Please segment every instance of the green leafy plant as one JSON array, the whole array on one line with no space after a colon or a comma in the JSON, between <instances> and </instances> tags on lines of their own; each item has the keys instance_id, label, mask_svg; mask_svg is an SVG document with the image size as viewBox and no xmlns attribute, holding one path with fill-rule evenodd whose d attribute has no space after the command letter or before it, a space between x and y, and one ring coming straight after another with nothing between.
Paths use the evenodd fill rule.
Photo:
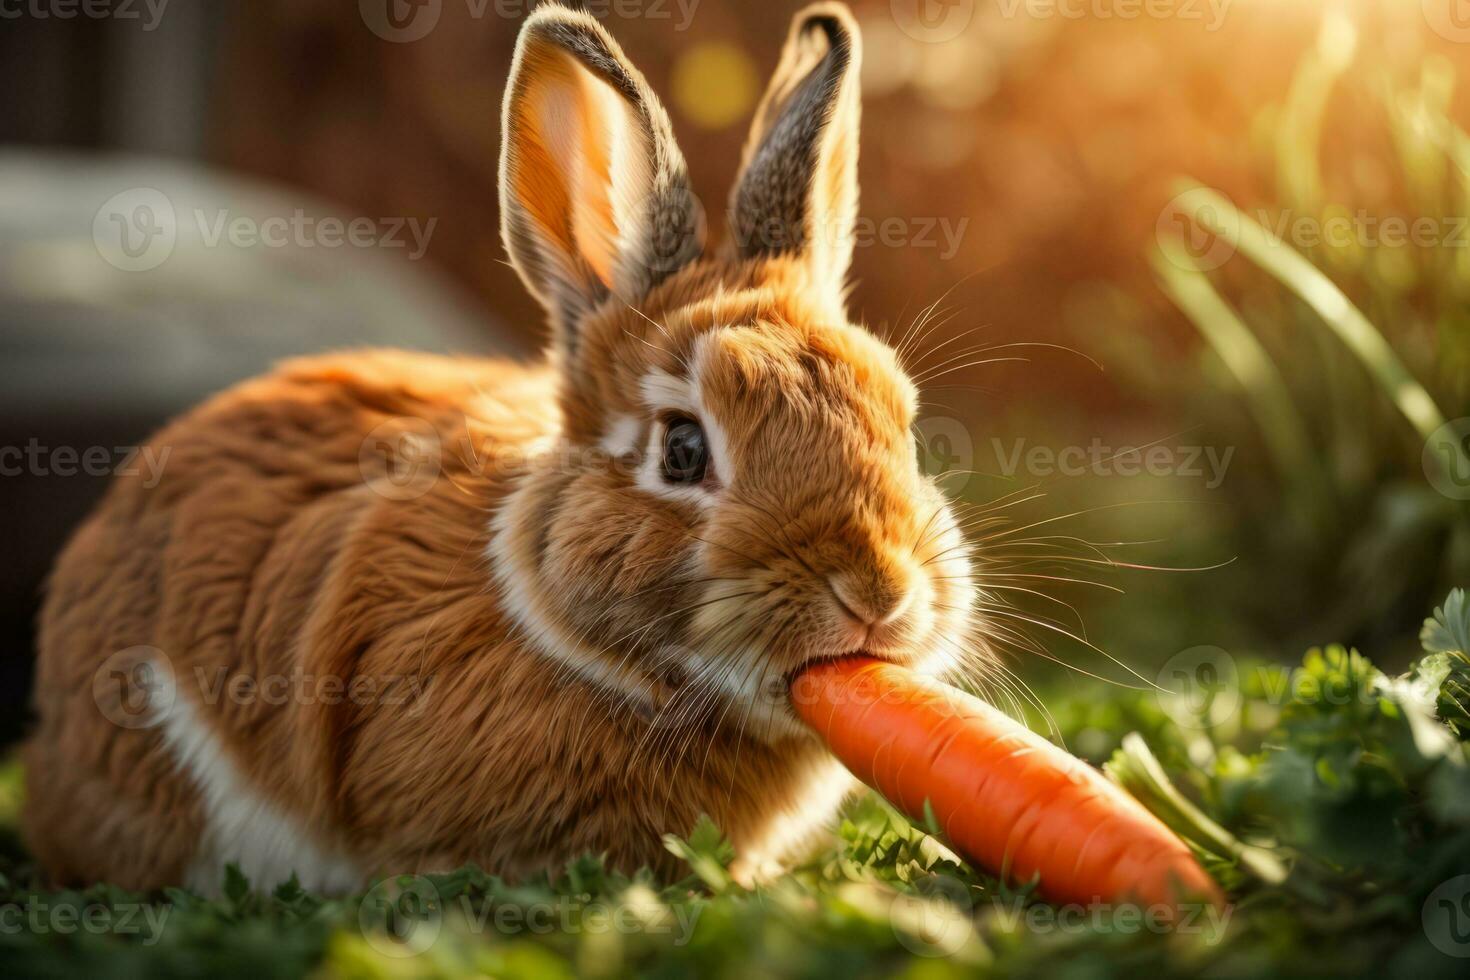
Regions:
<instances>
[{"instance_id":1,"label":"green leafy plant","mask_svg":"<svg viewBox=\"0 0 1470 980\"><path fill-rule=\"evenodd\" d=\"M1464 590L1456 589L1425 623L1421 632L1421 643L1427 655L1415 668L1421 680L1429 689L1438 691L1437 708L1439 716L1461 741L1470 739L1470 603Z\"/></svg>"},{"instance_id":2,"label":"green leafy plant","mask_svg":"<svg viewBox=\"0 0 1470 980\"><path fill-rule=\"evenodd\" d=\"M235 867L225 869L217 897L177 889L138 895L104 885L80 891L47 892L12 844L0 879L0 960L15 976L330 976L343 978L647 976L664 977L1088 976L1349 976L1460 977L1470 943L1438 917L1470 867L1470 752L1465 733L1470 602L1456 589L1424 624L1424 655L1407 674L1387 675L1355 650L1336 646L1310 650L1295 669L1242 664L1238 718L1209 731L1177 725L1154 693L1118 688L1054 692L1047 698L1062 736L1097 757L1110 755L1107 771L1193 845L1230 890L1232 906L1152 929L1135 909L1053 907L1031 882L1011 885L967 864L925 825L907 820L871 793L852 804L828 848L781 877L747 888L732 873L730 844L708 819L666 843L689 864L689 875L671 883L615 871L590 854L554 874L511 883L471 866L449 873L388 879L361 895L338 898L310 894L293 881L261 893ZM0 777L0 801L10 799L19 774L13 763Z\"/></svg>"}]
</instances>

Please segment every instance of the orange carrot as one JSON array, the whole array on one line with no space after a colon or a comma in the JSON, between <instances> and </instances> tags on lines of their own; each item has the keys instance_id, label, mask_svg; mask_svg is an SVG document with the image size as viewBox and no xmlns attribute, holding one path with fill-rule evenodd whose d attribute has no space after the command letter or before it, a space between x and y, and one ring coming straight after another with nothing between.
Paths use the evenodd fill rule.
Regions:
<instances>
[{"instance_id":1,"label":"orange carrot","mask_svg":"<svg viewBox=\"0 0 1470 980\"><path fill-rule=\"evenodd\" d=\"M1055 901L1089 903L1135 902L1177 909L1184 900L1223 902L1218 886L1201 868L1185 844L1135 799L1091 767L976 698L895 665L859 656L816 664L798 675L791 686L795 710L852 772L911 817L922 818L927 800L944 836L971 859L1017 883L1039 875L1041 892Z\"/></svg>"}]
</instances>

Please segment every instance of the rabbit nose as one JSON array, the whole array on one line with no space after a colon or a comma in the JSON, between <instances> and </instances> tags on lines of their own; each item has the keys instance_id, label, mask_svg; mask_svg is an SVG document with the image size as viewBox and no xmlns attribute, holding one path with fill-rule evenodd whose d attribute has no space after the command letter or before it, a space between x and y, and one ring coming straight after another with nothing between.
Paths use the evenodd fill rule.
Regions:
<instances>
[{"instance_id":1,"label":"rabbit nose","mask_svg":"<svg viewBox=\"0 0 1470 980\"><path fill-rule=\"evenodd\" d=\"M899 618L909 607L915 594L911 575L904 573L876 576L869 580L850 574L836 573L828 576L828 584L838 604L846 615L861 625L869 627L885 625Z\"/></svg>"}]
</instances>

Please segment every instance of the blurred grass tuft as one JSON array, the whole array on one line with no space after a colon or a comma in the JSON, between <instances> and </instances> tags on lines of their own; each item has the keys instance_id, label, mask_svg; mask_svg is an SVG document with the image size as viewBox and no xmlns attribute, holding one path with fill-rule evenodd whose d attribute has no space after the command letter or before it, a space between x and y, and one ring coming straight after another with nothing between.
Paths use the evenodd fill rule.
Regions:
<instances>
[{"instance_id":1,"label":"blurred grass tuft","mask_svg":"<svg viewBox=\"0 0 1470 980\"><path fill-rule=\"evenodd\" d=\"M1275 199L1246 205L1197 184L1187 183L1175 202L1212 244L1208 256L1193 242L1161 237L1151 261L1160 286L1200 334L1210 357L1191 378L1142 382L1173 410L1206 419L1212 442L1263 447L1271 466L1236 467L1226 488L1230 518L1221 523L1226 545L1240 559L1232 588L1213 600L1233 605L1266 636L1371 638L1407 650L1416 610L1432 596L1470 578L1470 507L1434 489L1432 467L1470 468L1470 452L1457 444L1457 458L1435 458L1424 445L1445 422L1470 416L1470 233L1470 138L1449 119L1456 72L1442 58L1427 55L1410 75L1379 47L1360 43L1351 20L1329 12L1316 47L1304 56L1283 103L1269 111ZM1371 108L1346 135L1325 128L1334 97ZM1393 174L1388 190L1362 174ZM1387 160L1370 156L1380 144L1392 154Z\"/></svg>"}]
</instances>

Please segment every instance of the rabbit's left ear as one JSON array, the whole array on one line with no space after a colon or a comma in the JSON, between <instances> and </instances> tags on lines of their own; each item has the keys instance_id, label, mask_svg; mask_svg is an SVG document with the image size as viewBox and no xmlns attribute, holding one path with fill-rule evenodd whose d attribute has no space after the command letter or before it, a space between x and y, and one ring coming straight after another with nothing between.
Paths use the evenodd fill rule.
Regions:
<instances>
[{"instance_id":1,"label":"rabbit's left ear","mask_svg":"<svg viewBox=\"0 0 1470 980\"><path fill-rule=\"evenodd\" d=\"M743 257L789 255L807 264L818 288L829 288L839 300L852 255L858 196L857 173L860 114L859 76L861 51L858 27L845 4L823 1L797 13L777 69L756 114L730 204L732 248Z\"/></svg>"},{"instance_id":2,"label":"rabbit's left ear","mask_svg":"<svg viewBox=\"0 0 1470 980\"><path fill-rule=\"evenodd\" d=\"M699 255L702 248L699 216L683 157L675 144L667 115L641 75L599 23L586 13L550 4L537 9L522 27L504 105L500 183L502 236L511 260L530 290L550 312L557 347L575 350L580 321L586 312L612 294L633 304L658 282Z\"/></svg>"}]
</instances>

